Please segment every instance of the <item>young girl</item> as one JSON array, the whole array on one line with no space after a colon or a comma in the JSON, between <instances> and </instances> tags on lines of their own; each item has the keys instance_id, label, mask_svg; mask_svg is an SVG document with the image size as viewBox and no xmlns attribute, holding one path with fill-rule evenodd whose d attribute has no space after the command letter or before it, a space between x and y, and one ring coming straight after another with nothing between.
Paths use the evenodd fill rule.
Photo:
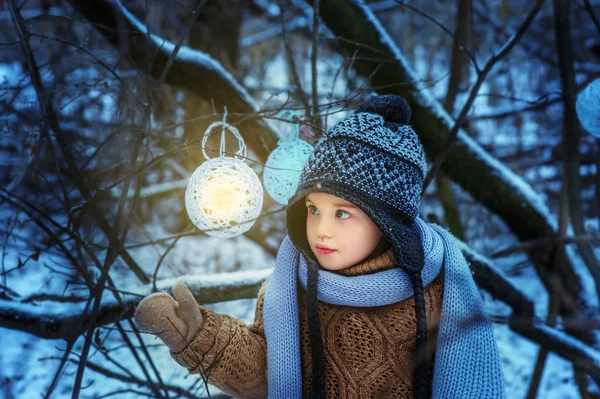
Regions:
<instances>
[{"instance_id":1,"label":"young girl","mask_svg":"<svg viewBox=\"0 0 600 399\"><path fill-rule=\"evenodd\" d=\"M218 314L198 305L185 285L177 284L173 289L176 302L167 293L157 293L143 299L136 311L135 319L139 328L158 334L170 348L173 359L193 373L198 373L223 391L239 398L482 398L503 398L504 394L498 352L490 322L466 262L454 238L441 227L425 223L418 217L421 189L426 170L425 154L416 134L408 124L411 109L401 96L385 95L371 98L322 137L304 168L297 191L289 201L286 217L288 235L280 246L274 271L259 291L254 323L249 326L226 315Z\"/></svg>"}]
</instances>

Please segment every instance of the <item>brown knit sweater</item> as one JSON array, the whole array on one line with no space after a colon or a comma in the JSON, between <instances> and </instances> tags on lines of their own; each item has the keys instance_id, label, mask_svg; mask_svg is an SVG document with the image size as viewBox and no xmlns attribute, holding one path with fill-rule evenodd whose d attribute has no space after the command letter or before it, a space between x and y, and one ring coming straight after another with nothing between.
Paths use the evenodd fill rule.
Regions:
<instances>
[{"instance_id":1,"label":"brown knit sweater","mask_svg":"<svg viewBox=\"0 0 600 399\"><path fill-rule=\"evenodd\" d=\"M324 349L327 398L412 398L412 367L415 348L416 326L413 297L398 303L379 307L354 307L331 305L324 303L319 304ZM205 325L193 342L184 351L171 354L174 359L192 373L199 373L212 384L236 398L267 398L267 362L262 310L267 280L259 290L254 323L248 326L242 322L224 314L217 314L200 305ZM443 291L443 272L425 288L426 311L429 328L429 358L432 371ZM300 334L303 377L303 397L309 392L311 383L311 364L310 343L306 318L304 290L299 286ZM377 257L339 272L344 275L367 274L392 268L395 263L393 253L390 249Z\"/></svg>"}]
</instances>

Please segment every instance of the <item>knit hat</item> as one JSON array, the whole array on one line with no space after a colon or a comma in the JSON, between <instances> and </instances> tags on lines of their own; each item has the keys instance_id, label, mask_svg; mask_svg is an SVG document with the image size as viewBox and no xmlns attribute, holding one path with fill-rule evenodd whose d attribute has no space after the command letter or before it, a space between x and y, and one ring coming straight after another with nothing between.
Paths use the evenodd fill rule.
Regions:
<instances>
[{"instance_id":1,"label":"knit hat","mask_svg":"<svg viewBox=\"0 0 600 399\"><path fill-rule=\"evenodd\" d=\"M295 247L304 255L308 265L307 310L312 357L313 384L311 398L324 397L324 380L323 349L317 299L317 274L319 266L308 243L306 232L307 211L303 198L310 193L319 192L334 195L352 203L362 209L377 226L391 245L398 265L410 276L413 285L417 323L417 340L415 360L415 398L426 398L429 394L428 368L426 360L427 326L421 270L424 264L424 255L420 235L414 222L419 213L420 198L423 182L427 169L425 153L416 133L408 124L412 112L405 99L396 95L372 96L360 105L353 115L349 116L338 123L317 142L314 152L304 166L296 193L288 201L286 220L288 234Z\"/></svg>"}]
</instances>

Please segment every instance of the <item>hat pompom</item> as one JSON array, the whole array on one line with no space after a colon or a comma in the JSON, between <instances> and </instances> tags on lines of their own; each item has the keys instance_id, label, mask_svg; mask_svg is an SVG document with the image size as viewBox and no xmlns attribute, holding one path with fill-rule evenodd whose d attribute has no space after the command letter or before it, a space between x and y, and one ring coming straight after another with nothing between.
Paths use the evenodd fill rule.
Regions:
<instances>
[{"instance_id":1,"label":"hat pompom","mask_svg":"<svg viewBox=\"0 0 600 399\"><path fill-rule=\"evenodd\" d=\"M383 117L385 122L390 122L405 125L409 122L411 114L411 109L407 102L402 96L396 95L381 95L377 96L373 96L359 105L355 113L365 112L379 115Z\"/></svg>"}]
</instances>

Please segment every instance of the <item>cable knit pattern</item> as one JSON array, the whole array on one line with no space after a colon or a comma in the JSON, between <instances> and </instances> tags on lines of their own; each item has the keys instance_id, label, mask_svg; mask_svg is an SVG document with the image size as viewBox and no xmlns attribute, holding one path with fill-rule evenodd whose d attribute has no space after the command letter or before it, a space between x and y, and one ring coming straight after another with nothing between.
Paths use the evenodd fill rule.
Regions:
<instances>
[{"instance_id":1,"label":"cable knit pattern","mask_svg":"<svg viewBox=\"0 0 600 399\"><path fill-rule=\"evenodd\" d=\"M184 351L177 353L171 353L173 359L186 368L193 374L200 374L202 379L209 382L228 394L238 398L258 399L267 397L267 375L266 344L264 333L262 312L264 292L266 286L264 283L259 292L254 323L248 327L241 321L224 314L217 314L204 307L199 305L204 319L203 329Z\"/></svg>"},{"instance_id":2,"label":"cable knit pattern","mask_svg":"<svg viewBox=\"0 0 600 399\"><path fill-rule=\"evenodd\" d=\"M415 333L416 329L414 303L412 297L396 304L377 307L360 308L319 303L325 360L325 392L327 398L377 398L412 399L413 373L412 369L415 346ZM443 276L439 275L425 290L429 331L429 360L433 360L442 301ZM312 388L312 381L310 367L311 357L306 310L300 307L300 336L303 371L303 380L302 397L305 398ZM303 290L299 290L299 303L304 303L306 294Z\"/></svg>"},{"instance_id":3,"label":"cable knit pattern","mask_svg":"<svg viewBox=\"0 0 600 399\"><path fill-rule=\"evenodd\" d=\"M357 398L376 398L407 399L412 398L412 372L411 368L415 344L415 327L414 300L409 298L398 303L381 307L357 308L320 303L319 308L324 345L327 397L344 399ZM203 329L186 350L170 355L193 374L200 374L212 384L227 393L238 398L258 399L267 397L267 378L266 341L264 336L263 315L264 296L268 283L268 279L262 286L258 294L254 323L248 326L229 316L212 312L200 305L205 322ZM443 279L442 274L425 289L430 336L430 355L433 359L442 301ZM388 270L395 267L394 252L390 249L378 257L338 272L343 275L354 276ZM300 321L301 362L303 371L303 398L308 394L312 381L310 373L310 344L305 308L300 308ZM298 293L299 303L303 303L306 294L301 288Z\"/></svg>"}]
</instances>

